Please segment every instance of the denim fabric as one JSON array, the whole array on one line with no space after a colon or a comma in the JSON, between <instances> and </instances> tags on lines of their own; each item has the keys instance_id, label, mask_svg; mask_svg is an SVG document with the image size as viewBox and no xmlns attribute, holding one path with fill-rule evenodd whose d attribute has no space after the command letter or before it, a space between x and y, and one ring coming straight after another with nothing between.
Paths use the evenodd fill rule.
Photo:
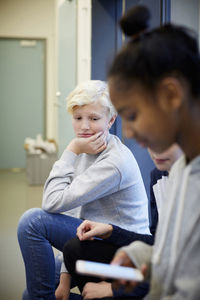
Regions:
<instances>
[{"instance_id":1,"label":"denim fabric","mask_svg":"<svg viewBox=\"0 0 200 300\"><path fill-rule=\"evenodd\" d=\"M80 294L70 293L69 298L69 300L82 300L83 299L81 295ZM26 289L23 294L22 299L23 300L30 300L30 299L27 289Z\"/></svg>"},{"instance_id":2,"label":"denim fabric","mask_svg":"<svg viewBox=\"0 0 200 300\"><path fill-rule=\"evenodd\" d=\"M59 254L55 257L55 290L59 284L60 278L60 273L62 261L61 253ZM30 300L29 294L27 289L25 289L22 296L22 300Z\"/></svg>"},{"instance_id":3,"label":"denim fabric","mask_svg":"<svg viewBox=\"0 0 200 300\"><path fill-rule=\"evenodd\" d=\"M58 279L59 261L55 264L55 260L52 245L57 249L62 251L65 242L76 236L76 230L82 221L82 220L61 214L48 213L39 208L33 208L24 213L19 222L18 229L18 239L24 261L26 271L27 291L24 292L23 297L30 297L22 300L28 299L41 300L46 299L51 300L55 300L55 292L56 282ZM57 266L57 272L55 271Z\"/></svg>"}]
</instances>

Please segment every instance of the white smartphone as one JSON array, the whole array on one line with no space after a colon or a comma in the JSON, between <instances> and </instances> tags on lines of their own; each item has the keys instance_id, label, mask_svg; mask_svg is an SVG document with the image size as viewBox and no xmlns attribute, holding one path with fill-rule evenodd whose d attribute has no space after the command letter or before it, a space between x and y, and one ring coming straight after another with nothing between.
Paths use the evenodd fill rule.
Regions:
<instances>
[{"instance_id":1,"label":"white smartphone","mask_svg":"<svg viewBox=\"0 0 200 300\"><path fill-rule=\"evenodd\" d=\"M101 263L89 261L79 260L77 260L76 265L76 271L80 274L103 277L107 278L120 279L130 280L137 281L143 281L144 279L143 275L140 271L140 270L128 267L121 266Z\"/></svg>"}]
</instances>

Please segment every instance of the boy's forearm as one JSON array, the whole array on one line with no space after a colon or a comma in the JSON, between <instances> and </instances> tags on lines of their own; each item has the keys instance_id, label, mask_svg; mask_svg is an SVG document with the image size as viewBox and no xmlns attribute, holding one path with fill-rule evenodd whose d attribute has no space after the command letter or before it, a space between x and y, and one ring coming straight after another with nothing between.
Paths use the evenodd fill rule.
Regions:
<instances>
[{"instance_id":1,"label":"boy's forearm","mask_svg":"<svg viewBox=\"0 0 200 300\"><path fill-rule=\"evenodd\" d=\"M70 290L71 278L70 274L66 272L62 272L61 274L60 272L60 284L65 286L66 290L67 289L69 288Z\"/></svg>"},{"instance_id":2,"label":"boy's forearm","mask_svg":"<svg viewBox=\"0 0 200 300\"><path fill-rule=\"evenodd\" d=\"M134 241L136 241L138 240L148 244L151 245L154 243L154 237L151 235L145 234L141 234L130 231L119 227L115 225L112 225L112 231L108 237L107 238L108 240L118 246L123 246L128 245Z\"/></svg>"},{"instance_id":3,"label":"boy's forearm","mask_svg":"<svg viewBox=\"0 0 200 300\"><path fill-rule=\"evenodd\" d=\"M69 273L61 273L60 276L60 282L57 288L55 293L56 299L59 299L68 300L70 292L71 282L71 277Z\"/></svg>"}]
</instances>

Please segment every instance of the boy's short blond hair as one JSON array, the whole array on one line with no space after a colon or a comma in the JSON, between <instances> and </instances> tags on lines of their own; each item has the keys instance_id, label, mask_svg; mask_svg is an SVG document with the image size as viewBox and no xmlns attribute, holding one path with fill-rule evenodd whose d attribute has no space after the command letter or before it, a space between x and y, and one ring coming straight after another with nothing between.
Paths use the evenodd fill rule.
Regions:
<instances>
[{"instance_id":1,"label":"boy's short blond hair","mask_svg":"<svg viewBox=\"0 0 200 300\"><path fill-rule=\"evenodd\" d=\"M110 119L115 115L117 115L117 113L114 107L111 102L109 95L107 83L103 81L97 80L90 80L80 84L70 93L66 99L67 101L67 110L71 115L73 112L73 108L76 106L82 106L88 104L90 104L96 102L100 103L101 105L107 107L109 111L109 115Z\"/></svg>"}]
</instances>

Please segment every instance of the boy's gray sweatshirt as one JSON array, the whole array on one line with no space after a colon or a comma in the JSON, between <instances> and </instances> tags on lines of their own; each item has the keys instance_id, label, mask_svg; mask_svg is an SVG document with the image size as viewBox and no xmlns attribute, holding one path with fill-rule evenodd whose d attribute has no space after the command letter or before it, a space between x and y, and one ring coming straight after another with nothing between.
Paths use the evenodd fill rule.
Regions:
<instances>
[{"instance_id":1,"label":"boy's gray sweatshirt","mask_svg":"<svg viewBox=\"0 0 200 300\"><path fill-rule=\"evenodd\" d=\"M166 202L163 206L157 230L155 243L153 247L147 245L141 242L135 242L126 247L121 248L126 252L139 269L143 262L148 264L150 268L150 280L151 288L147 299L154 300L199 300L200 298L200 155L187 165L185 163L185 157L183 156L173 166L169 176L168 197Z\"/></svg>"},{"instance_id":2,"label":"boy's gray sweatshirt","mask_svg":"<svg viewBox=\"0 0 200 300\"><path fill-rule=\"evenodd\" d=\"M123 228L144 234L149 234L148 209L148 202L143 182L139 168L135 159L131 152L116 136L109 134L107 148L99 154L95 155L82 154L77 155L72 152L65 150L62 156L54 165L44 187L43 201L42 208L47 211L53 213L59 213L68 211L77 207L81 207L80 218L87 219L117 225Z\"/></svg>"}]
</instances>

